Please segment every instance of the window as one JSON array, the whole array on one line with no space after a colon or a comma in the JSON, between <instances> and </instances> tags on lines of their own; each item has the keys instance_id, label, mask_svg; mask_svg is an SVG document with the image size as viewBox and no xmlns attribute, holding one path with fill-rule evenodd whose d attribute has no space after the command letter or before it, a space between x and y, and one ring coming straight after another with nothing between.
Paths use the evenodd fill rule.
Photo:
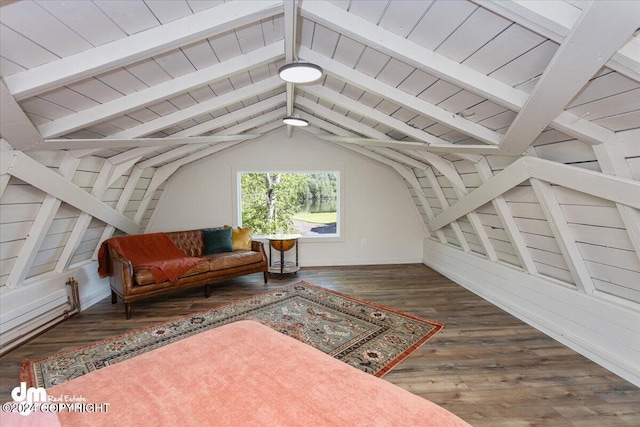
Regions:
<instances>
[{"instance_id":1,"label":"window","mask_svg":"<svg viewBox=\"0 0 640 427\"><path fill-rule=\"evenodd\" d=\"M319 238L340 236L339 215L340 175L339 171L314 171L308 172L286 171L239 171L237 175L238 189L238 225L254 227L254 235L262 236L279 233L296 233L304 237Z\"/></svg>"}]
</instances>

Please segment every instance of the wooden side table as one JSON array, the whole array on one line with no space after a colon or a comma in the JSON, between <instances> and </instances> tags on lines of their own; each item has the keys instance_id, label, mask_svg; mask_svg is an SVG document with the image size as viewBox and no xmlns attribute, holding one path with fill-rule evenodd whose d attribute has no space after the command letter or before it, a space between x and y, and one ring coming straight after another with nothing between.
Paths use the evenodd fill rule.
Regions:
<instances>
[{"instance_id":1,"label":"wooden side table","mask_svg":"<svg viewBox=\"0 0 640 427\"><path fill-rule=\"evenodd\" d=\"M301 236L298 234L276 234L265 236L269 241L269 273L280 274L281 279L284 274L295 274L300 270L299 263L299 257L298 240ZM285 261L285 252L291 249L295 247L295 263L291 261ZM275 262L272 260L272 248L276 250L280 253L280 260Z\"/></svg>"}]
</instances>

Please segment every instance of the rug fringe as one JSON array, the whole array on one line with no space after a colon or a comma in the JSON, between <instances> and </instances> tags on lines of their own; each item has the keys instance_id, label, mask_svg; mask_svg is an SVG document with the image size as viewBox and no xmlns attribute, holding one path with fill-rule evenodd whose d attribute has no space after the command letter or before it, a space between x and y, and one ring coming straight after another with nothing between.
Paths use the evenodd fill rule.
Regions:
<instances>
[{"instance_id":1,"label":"rug fringe","mask_svg":"<svg viewBox=\"0 0 640 427\"><path fill-rule=\"evenodd\" d=\"M22 361L19 374L19 382L25 382L27 387L36 387L35 377L31 368L32 368L33 364L28 358Z\"/></svg>"}]
</instances>

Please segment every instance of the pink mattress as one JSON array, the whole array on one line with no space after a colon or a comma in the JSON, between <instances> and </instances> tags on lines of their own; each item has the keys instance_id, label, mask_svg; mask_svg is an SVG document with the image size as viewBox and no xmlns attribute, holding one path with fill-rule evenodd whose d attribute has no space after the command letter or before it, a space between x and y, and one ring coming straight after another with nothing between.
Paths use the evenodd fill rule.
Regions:
<instances>
[{"instance_id":1,"label":"pink mattress","mask_svg":"<svg viewBox=\"0 0 640 427\"><path fill-rule=\"evenodd\" d=\"M117 425L190 426L305 426L309 425L364 426L469 426L466 422L444 409L386 381L360 371L314 348L253 321L237 321L193 336L111 366L90 373L47 390L52 398L93 405L94 413L72 413L65 411L56 414L34 413L26 417L16 414L2 414L1 425L11 425L15 422L34 425L111 426Z\"/></svg>"}]
</instances>

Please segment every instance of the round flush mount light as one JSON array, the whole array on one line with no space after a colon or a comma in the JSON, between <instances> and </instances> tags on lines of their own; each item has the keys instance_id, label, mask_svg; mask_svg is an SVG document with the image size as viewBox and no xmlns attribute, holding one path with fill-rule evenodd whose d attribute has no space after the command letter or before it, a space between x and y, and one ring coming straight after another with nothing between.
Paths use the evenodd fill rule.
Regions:
<instances>
[{"instance_id":1,"label":"round flush mount light","mask_svg":"<svg viewBox=\"0 0 640 427\"><path fill-rule=\"evenodd\" d=\"M317 80L321 77L323 72L322 68L314 64L295 62L283 66L277 71L281 79L287 82L296 83L309 83Z\"/></svg>"},{"instance_id":2,"label":"round flush mount light","mask_svg":"<svg viewBox=\"0 0 640 427\"><path fill-rule=\"evenodd\" d=\"M285 124L293 126L306 126L310 123L306 120L298 117L289 116L284 118L283 121Z\"/></svg>"}]
</instances>

